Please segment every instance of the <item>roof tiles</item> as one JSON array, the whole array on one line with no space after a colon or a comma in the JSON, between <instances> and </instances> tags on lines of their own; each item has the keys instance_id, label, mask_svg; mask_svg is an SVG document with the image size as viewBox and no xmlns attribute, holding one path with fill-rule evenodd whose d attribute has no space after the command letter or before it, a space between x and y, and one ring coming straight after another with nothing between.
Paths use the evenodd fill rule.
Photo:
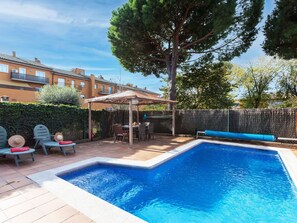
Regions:
<instances>
[{"instance_id":1,"label":"roof tiles","mask_svg":"<svg viewBox=\"0 0 297 223\"><path fill-rule=\"evenodd\" d=\"M39 62L26 59L18 57L8 55L0 53L0 59L2 59L10 61L19 63L26 64L33 66L41 67L47 69L51 69L51 68Z\"/></svg>"}]
</instances>

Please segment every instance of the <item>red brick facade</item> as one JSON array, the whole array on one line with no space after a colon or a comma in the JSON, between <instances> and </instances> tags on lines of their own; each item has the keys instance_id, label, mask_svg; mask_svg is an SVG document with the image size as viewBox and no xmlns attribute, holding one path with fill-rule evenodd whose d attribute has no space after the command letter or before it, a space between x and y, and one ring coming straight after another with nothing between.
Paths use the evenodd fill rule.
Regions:
<instances>
[{"instance_id":1,"label":"red brick facade","mask_svg":"<svg viewBox=\"0 0 297 223\"><path fill-rule=\"evenodd\" d=\"M118 84L105 80L101 77L95 77L92 73L90 76L86 75L84 69L76 68L71 71L68 71L52 68L42 64L37 58L33 61L17 57L14 51L12 56L8 55L0 54L0 100L4 101L8 100L10 102L36 102L38 97L38 92L40 88L46 84L64 86L71 86L76 88L81 94L81 98L90 98L109 94L117 92L120 88L123 90L131 89L131 87L123 85L119 86ZM110 107L110 105L102 104L94 104L93 109L104 109ZM140 91L154 95L158 94L142 89L133 87L133 90ZM85 103L82 107L86 107Z\"/></svg>"}]
</instances>

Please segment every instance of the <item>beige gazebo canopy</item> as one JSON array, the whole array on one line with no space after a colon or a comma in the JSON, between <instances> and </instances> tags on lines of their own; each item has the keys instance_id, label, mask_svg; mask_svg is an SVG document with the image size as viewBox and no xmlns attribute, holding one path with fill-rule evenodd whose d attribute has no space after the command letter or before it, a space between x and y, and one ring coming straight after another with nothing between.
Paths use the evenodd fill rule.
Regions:
<instances>
[{"instance_id":1,"label":"beige gazebo canopy","mask_svg":"<svg viewBox=\"0 0 297 223\"><path fill-rule=\"evenodd\" d=\"M96 103L119 104L124 104L129 105L129 141L130 145L133 145L133 129L132 125L133 121L133 112L132 107L134 104L137 108L137 122L139 122L139 111L138 107L139 105L162 104L172 104L172 135L175 135L175 106L174 106L177 102L178 101L169 100L156 97L143 93L142 93L129 90L123 92L111 94L106 96L97 97L84 100L88 103L89 115L89 138L91 141L91 128L92 130L91 121L91 107L92 103Z\"/></svg>"}]
</instances>

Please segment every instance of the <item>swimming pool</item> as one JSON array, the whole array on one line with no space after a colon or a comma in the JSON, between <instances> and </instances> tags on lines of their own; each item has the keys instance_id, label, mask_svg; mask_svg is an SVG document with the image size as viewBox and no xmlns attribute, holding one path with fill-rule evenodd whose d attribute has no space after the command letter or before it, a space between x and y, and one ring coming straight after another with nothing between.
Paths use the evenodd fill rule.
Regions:
<instances>
[{"instance_id":1,"label":"swimming pool","mask_svg":"<svg viewBox=\"0 0 297 223\"><path fill-rule=\"evenodd\" d=\"M253 149L223 144L215 144L205 142L164 163L151 169L103 164L96 164L59 175L64 179L80 188L113 204L149 222L297 222L297 197L296 188L286 171L281 159L276 151Z\"/></svg>"}]
</instances>

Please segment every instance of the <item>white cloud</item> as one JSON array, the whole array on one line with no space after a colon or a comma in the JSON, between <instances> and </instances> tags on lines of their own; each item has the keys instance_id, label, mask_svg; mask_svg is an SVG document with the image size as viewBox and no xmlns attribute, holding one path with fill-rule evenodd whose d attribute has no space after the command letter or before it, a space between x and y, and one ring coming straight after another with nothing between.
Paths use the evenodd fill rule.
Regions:
<instances>
[{"instance_id":1,"label":"white cloud","mask_svg":"<svg viewBox=\"0 0 297 223\"><path fill-rule=\"evenodd\" d=\"M63 17L59 16L58 12L52 9L47 8L39 5L34 5L29 3L25 3L14 1L5 1L5 0L0 2L0 14L3 14L7 16L17 17L21 17L29 19L45 20L54 22L65 23L70 23L72 22L71 18Z\"/></svg>"},{"instance_id":2,"label":"white cloud","mask_svg":"<svg viewBox=\"0 0 297 223\"><path fill-rule=\"evenodd\" d=\"M113 57L112 53L107 51L95 49L96 48L86 48L87 52L91 52L99 56L112 57Z\"/></svg>"},{"instance_id":3,"label":"white cloud","mask_svg":"<svg viewBox=\"0 0 297 223\"><path fill-rule=\"evenodd\" d=\"M16 0L0 0L0 16L3 15L9 17L26 19L33 20L42 21L46 21L56 23L67 24L78 25L91 26L105 28L109 26L108 20L102 19L102 21L89 18L85 17L79 17L79 19L75 16L75 12L71 15L66 16L63 12L61 13L57 10L41 5L18 1Z\"/></svg>"}]
</instances>

